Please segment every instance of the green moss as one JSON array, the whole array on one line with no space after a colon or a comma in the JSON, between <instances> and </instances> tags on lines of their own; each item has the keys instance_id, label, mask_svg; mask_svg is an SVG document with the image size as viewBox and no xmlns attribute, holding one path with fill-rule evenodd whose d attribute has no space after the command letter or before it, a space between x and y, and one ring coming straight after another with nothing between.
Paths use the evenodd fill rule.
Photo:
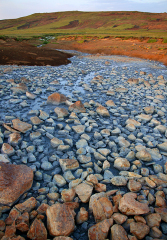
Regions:
<instances>
[{"instance_id":1,"label":"green moss","mask_svg":"<svg viewBox=\"0 0 167 240\"><path fill-rule=\"evenodd\" d=\"M157 42L157 39L150 39L146 42L149 43L153 43Z\"/></svg>"}]
</instances>

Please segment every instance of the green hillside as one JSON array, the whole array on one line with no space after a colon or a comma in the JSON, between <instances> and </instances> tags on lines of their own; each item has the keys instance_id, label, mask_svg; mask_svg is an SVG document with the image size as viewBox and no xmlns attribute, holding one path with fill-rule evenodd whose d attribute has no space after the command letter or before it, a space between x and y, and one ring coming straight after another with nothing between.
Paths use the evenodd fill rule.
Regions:
<instances>
[{"instance_id":1,"label":"green hillside","mask_svg":"<svg viewBox=\"0 0 167 240\"><path fill-rule=\"evenodd\" d=\"M56 36L73 35L85 35L108 36L140 37L163 38L167 38L167 13L156 13L134 12L87 12L72 11L68 12L42 13L33 14L22 18L5 20L0 20L0 34L1 36L30 38L45 35L52 35Z\"/></svg>"}]
</instances>

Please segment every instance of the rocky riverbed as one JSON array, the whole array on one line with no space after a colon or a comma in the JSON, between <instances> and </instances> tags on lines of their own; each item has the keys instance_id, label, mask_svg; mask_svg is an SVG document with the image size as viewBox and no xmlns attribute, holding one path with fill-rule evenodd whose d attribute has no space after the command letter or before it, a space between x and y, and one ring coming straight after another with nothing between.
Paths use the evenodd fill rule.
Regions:
<instances>
[{"instance_id":1,"label":"rocky riverbed","mask_svg":"<svg viewBox=\"0 0 167 240\"><path fill-rule=\"evenodd\" d=\"M167 68L160 63L134 58L98 55L90 55L77 53L70 60L70 64L56 67L48 66L0 66L0 144L1 148L0 165L0 239L60 239L78 239L83 240L92 239L147 239L167 239L167 209L166 205L167 187Z\"/></svg>"}]
</instances>

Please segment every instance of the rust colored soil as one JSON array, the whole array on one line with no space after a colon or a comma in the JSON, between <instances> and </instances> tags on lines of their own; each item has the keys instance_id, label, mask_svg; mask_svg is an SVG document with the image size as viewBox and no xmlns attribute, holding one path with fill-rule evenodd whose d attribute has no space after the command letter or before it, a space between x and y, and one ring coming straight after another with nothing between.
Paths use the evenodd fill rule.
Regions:
<instances>
[{"instance_id":1,"label":"rust colored soil","mask_svg":"<svg viewBox=\"0 0 167 240\"><path fill-rule=\"evenodd\" d=\"M133 39L123 40L119 38L113 38L101 39L87 40L82 43L81 44L82 40L75 40L68 38L70 39L61 39L56 43L58 44L49 44L48 47L53 48L59 49L76 50L83 52L94 54L101 53L99 54L114 55L123 55L132 57L136 57L144 59L152 60L161 62L165 65L167 66L167 43L162 43L162 39L160 39L155 43L147 43L148 39L141 41L137 39Z\"/></svg>"},{"instance_id":2,"label":"rust colored soil","mask_svg":"<svg viewBox=\"0 0 167 240\"><path fill-rule=\"evenodd\" d=\"M38 48L24 42L18 42L14 40L11 40L7 42L2 40L0 40L0 65L27 65L32 66L36 65L39 66L43 66L47 65L56 66L70 63L69 59L72 55L71 54L67 54L62 52L51 49L42 48Z\"/></svg>"},{"instance_id":3,"label":"rust colored soil","mask_svg":"<svg viewBox=\"0 0 167 240\"><path fill-rule=\"evenodd\" d=\"M161 62L167 66L167 44L162 42L162 39L160 39L154 43L147 43L148 39L140 41L139 39L132 39L124 40L119 38L93 39L83 40L82 37L77 37L79 38L74 40L73 36L68 38L64 38L57 40L55 45L55 40L48 44L40 48L35 47L34 44L38 44L39 40L35 42L29 41L18 42L12 39L6 41L0 40L0 65L14 65L12 64L20 65L28 65L32 66L34 65L41 66L48 65L57 66L62 64L66 64L71 63L69 59L72 55L57 50L55 49L70 50L75 50L88 53L95 54L118 55L122 55L157 61Z\"/></svg>"}]
</instances>

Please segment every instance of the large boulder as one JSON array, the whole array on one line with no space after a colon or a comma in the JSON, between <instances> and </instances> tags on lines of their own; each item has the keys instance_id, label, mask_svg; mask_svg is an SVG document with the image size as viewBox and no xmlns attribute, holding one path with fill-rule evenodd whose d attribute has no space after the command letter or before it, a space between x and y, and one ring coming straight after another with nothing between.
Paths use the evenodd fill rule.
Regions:
<instances>
[{"instance_id":1,"label":"large boulder","mask_svg":"<svg viewBox=\"0 0 167 240\"><path fill-rule=\"evenodd\" d=\"M74 214L72 210L66 205L64 204L57 203L51 206L52 207L47 208L46 214L47 216L47 227L49 231L50 235L55 236L68 236L73 232L75 227Z\"/></svg>"},{"instance_id":2,"label":"large boulder","mask_svg":"<svg viewBox=\"0 0 167 240\"><path fill-rule=\"evenodd\" d=\"M30 189L32 185L33 181L33 170L25 165L15 165L3 163L0 163L0 204L5 205L11 206L22 194Z\"/></svg>"}]
</instances>

